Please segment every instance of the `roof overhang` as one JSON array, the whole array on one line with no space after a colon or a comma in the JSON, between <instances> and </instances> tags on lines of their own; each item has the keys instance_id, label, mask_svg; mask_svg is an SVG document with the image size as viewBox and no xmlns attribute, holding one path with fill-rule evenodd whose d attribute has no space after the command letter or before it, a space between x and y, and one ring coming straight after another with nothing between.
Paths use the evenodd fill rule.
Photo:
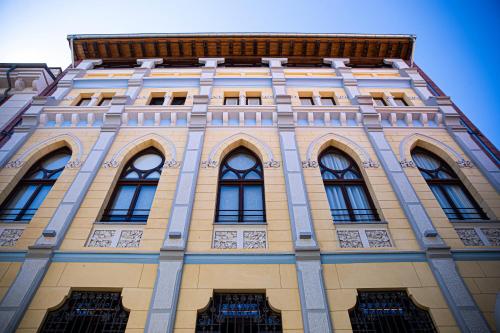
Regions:
<instances>
[{"instance_id":1,"label":"roof overhang","mask_svg":"<svg viewBox=\"0 0 500 333\"><path fill-rule=\"evenodd\" d=\"M377 66L382 65L385 58L400 58L404 60L411 60L415 39L415 35L381 35L359 34L318 34L270 33L185 33L181 34L126 34L108 35L104 34L90 35L68 35L68 41L73 44L75 61L98 58L108 65L135 65L138 58L163 58L165 64L176 65L198 65L198 58L209 57L220 57L225 58L225 62L231 64L259 64L264 57L288 58L289 65L322 65L324 58L349 58L352 65L365 66Z\"/></svg>"}]
</instances>

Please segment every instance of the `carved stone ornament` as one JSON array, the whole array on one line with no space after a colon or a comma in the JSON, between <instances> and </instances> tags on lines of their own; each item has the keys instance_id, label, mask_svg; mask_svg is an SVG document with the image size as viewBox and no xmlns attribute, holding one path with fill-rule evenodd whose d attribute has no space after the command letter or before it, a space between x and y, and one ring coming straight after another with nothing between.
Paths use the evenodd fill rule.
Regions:
<instances>
[{"instance_id":1,"label":"carved stone ornament","mask_svg":"<svg viewBox=\"0 0 500 333\"><path fill-rule=\"evenodd\" d=\"M95 230L87 246L90 247L111 247L112 245L113 238L116 232L116 230Z\"/></svg>"},{"instance_id":2,"label":"carved stone ornament","mask_svg":"<svg viewBox=\"0 0 500 333\"><path fill-rule=\"evenodd\" d=\"M243 248L255 249L258 248L266 248L266 232L264 231L244 231L243 234Z\"/></svg>"},{"instance_id":3,"label":"carved stone ornament","mask_svg":"<svg viewBox=\"0 0 500 333\"><path fill-rule=\"evenodd\" d=\"M0 246L14 246L18 240L21 236L24 230L22 229L4 229L0 234Z\"/></svg>"},{"instance_id":4,"label":"carved stone ornament","mask_svg":"<svg viewBox=\"0 0 500 333\"><path fill-rule=\"evenodd\" d=\"M415 168L416 166L413 160L409 160L405 158L399 162L402 168Z\"/></svg>"},{"instance_id":5,"label":"carved stone ornament","mask_svg":"<svg viewBox=\"0 0 500 333\"><path fill-rule=\"evenodd\" d=\"M266 168L279 168L281 165L280 161L271 160L263 163L263 167Z\"/></svg>"},{"instance_id":6,"label":"carved stone ornament","mask_svg":"<svg viewBox=\"0 0 500 333\"><path fill-rule=\"evenodd\" d=\"M313 160L307 159L309 160L303 161L302 162L302 168L318 168L318 162Z\"/></svg>"},{"instance_id":7,"label":"carved stone ornament","mask_svg":"<svg viewBox=\"0 0 500 333\"><path fill-rule=\"evenodd\" d=\"M367 161L363 161L362 164L364 168L379 168L379 163L370 159Z\"/></svg>"},{"instance_id":8,"label":"carved stone ornament","mask_svg":"<svg viewBox=\"0 0 500 333\"><path fill-rule=\"evenodd\" d=\"M68 161L66 165L65 164L65 168L71 169L75 169L80 167L82 163L80 160L76 159L77 160L72 160Z\"/></svg>"},{"instance_id":9,"label":"carved stone ornament","mask_svg":"<svg viewBox=\"0 0 500 333\"><path fill-rule=\"evenodd\" d=\"M6 168L20 168L22 166L23 162L24 161L17 160L13 160L15 161L10 161L3 167Z\"/></svg>"},{"instance_id":10,"label":"carved stone ornament","mask_svg":"<svg viewBox=\"0 0 500 333\"><path fill-rule=\"evenodd\" d=\"M105 161L103 164L103 168L116 168L118 167L120 163L118 161L114 160L109 160L111 161Z\"/></svg>"},{"instance_id":11,"label":"carved stone ornament","mask_svg":"<svg viewBox=\"0 0 500 333\"><path fill-rule=\"evenodd\" d=\"M483 246L485 245L477 233L475 229L471 228L459 228L461 229L456 229L456 231L459 237L462 241L465 246Z\"/></svg>"},{"instance_id":12,"label":"carved stone ornament","mask_svg":"<svg viewBox=\"0 0 500 333\"><path fill-rule=\"evenodd\" d=\"M488 240L490 244L490 246L500 246L500 228L482 228L481 230L484 234Z\"/></svg>"},{"instance_id":13,"label":"carved stone ornament","mask_svg":"<svg viewBox=\"0 0 500 333\"><path fill-rule=\"evenodd\" d=\"M237 247L237 231L215 231L214 236L213 244L213 248L224 249L236 249Z\"/></svg>"},{"instance_id":14,"label":"carved stone ornament","mask_svg":"<svg viewBox=\"0 0 500 333\"><path fill-rule=\"evenodd\" d=\"M361 239L360 234L358 230L337 230L337 233L341 248L363 248L363 245Z\"/></svg>"},{"instance_id":15,"label":"carved stone ornament","mask_svg":"<svg viewBox=\"0 0 500 333\"><path fill-rule=\"evenodd\" d=\"M471 161L463 159L456 161L459 167L462 168L473 168L473 165Z\"/></svg>"},{"instance_id":16,"label":"carved stone ornament","mask_svg":"<svg viewBox=\"0 0 500 333\"><path fill-rule=\"evenodd\" d=\"M206 161L202 161L201 163L201 167L204 168L213 168L217 167L218 163L217 161L212 160L208 160Z\"/></svg>"},{"instance_id":17,"label":"carved stone ornament","mask_svg":"<svg viewBox=\"0 0 500 333\"><path fill-rule=\"evenodd\" d=\"M173 160L165 161L163 167L164 169L179 168L181 163L178 161L171 159Z\"/></svg>"},{"instance_id":18,"label":"carved stone ornament","mask_svg":"<svg viewBox=\"0 0 500 333\"><path fill-rule=\"evenodd\" d=\"M139 247L143 232L142 230L123 230L121 233L120 238L118 242L116 247L129 248L135 247Z\"/></svg>"},{"instance_id":19,"label":"carved stone ornament","mask_svg":"<svg viewBox=\"0 0 500 333\"><path fill-rule=\"evenodd\" d=\"M366 230L365 233L370 247L380 248L381 247L391 247L392 245L387 231L385 230Z\"/></svg>"}]
</instances>

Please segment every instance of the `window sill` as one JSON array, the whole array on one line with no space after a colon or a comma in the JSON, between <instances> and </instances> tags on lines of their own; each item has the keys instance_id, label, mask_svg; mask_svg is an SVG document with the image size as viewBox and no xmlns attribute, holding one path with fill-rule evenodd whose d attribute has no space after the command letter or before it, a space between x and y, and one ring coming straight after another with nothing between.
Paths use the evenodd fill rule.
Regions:
<instances>
[{"instance_id":1,"label":"window sill","mask_svg":"<svg viewBox=\"0 0 500 333\"><path fill-rule=\"evenodd\" d=\"M97 225L116 225L125 226L132 225L130 226L141 225L145 225L148 223L146 222L117 222L109 221L111 222L103 221L97 221L93 223Z\"/></svg>"},{"instance_id":2,"label":"window sill","mask_svg":"<svg viewBox=\"0 0 500 333\"><path fill-rule=\"evenodd\" d=\"M493 220L475 219L472 219L468 220L448 220L453 224L464 225L470 223L475 225L480 224L490 225L491 224L500 223L500 221L498 220Z\"/></svg>"},{"instance_id":3,"label":"window sill","mask_svg":"<svg viewBox=\"0 0 500 333\"><path fill-rule=\"evenodd\" d=\"M229 226L233 226L246 225L244 226L253 225L267 225L267 222L214 222L213 225L220 225Z\"/></svg>"},{"instance_id":4,"label":"window sill","mask_svg":"<svg viewBox=\"0 0 500 333\"><path fill-rule=\"evenodd\" d=\"M335 222L334 220L333 224L343 226L341 225L352 226L361 226L368 225L366 226L379 225L388 225L388 222L386 221L349 221Z\"/></svg>"}]
</instances>

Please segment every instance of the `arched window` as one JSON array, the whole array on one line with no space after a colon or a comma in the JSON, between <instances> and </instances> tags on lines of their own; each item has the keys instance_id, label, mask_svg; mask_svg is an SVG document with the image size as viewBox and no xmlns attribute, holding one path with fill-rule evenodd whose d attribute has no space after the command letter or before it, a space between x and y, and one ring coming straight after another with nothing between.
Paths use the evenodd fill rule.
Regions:
<instances>
[{"instance_id":1,"label":"arched window","mask_svg":"<svg viewBox=\"0 0 500 333\"><path fill-rule=\"evenodd\" d=\"M105 222L146 222L148 218L164 162L164 156L155 148L149 148L139 153L130 160L125 166L118 181L114 192L101 220Z\"/></svg>"},{"instance_id":2,"label":"arched window","mask_svg":"<svg viewBox=\"0 0 500 333\"><path fill-rule=\"evenodd\" d=\"M29 222L32 218L64 169L66 164L71 159L71 151L66 147L57 150L53 152L41 159L31 167L2 205L0 209L0 221L7 222Z\"/></svg>"},{"instance_id":3,"label":"arched window","mask_svg":"<svg viewBox=\"0 0 500 333\"><path fill-rule=\"evenodd\" d=\"M486 215L468 192L458 177L450 167L440 158L434 154L417 146L412 152L412 157L416 165L425 179L448 218L453 220L488 219Z\"/></svg>"},{"instance_id":4,"label":"arched window","mask_svg":"<svg viewBox=\"0 0 500 333\"><path fill-rule=\"evenodd\" d=\"M330 207L332 218L335 222L358 221L362 222L379 220L377 212L370 197L361 173L355 161L343 152L335 148L328 148L319 156L319 164Z\"/></svg>"},{"instance_id":5,"label":"arched window","mask_svg":"<svg viewBox=\"0 0 500 333\"><path fill-rule=\"evenodd\" d=\"M438 333L428 311L417 307L411 299L407 295L406 291L359 291L355 307L349 311L349 315L353 332L366 333L398 333L402 332L415 333Z\"/></svg>"},{"instance_id":6,"label":"arched window","mask_svg":"<svg viewBox=\"0 0 500 333\"><path fill-rule=\"evenodd\" d=\"M226 156L222 162L219 171L219 182L215 222L224 223L235 223L239 222L254 223L262 223L266 221L265 213L263 171L262 165L258 157L252 152L245 148L241 147L236 149Z\"/></svg>"},{"instance_id":7,"label":"arched window","mask_svg":"<svg viewBox=\"0 0 500 333\"><path fill-rule=\"evenodd\" d=\"M195 333L212 332L262 332L260 333L282 332L282 322L281 313L272 309L265 294L263 293L214 293L207 306L203 309L198 311L196 322Z\"/></svg>"},{"instance_id":8,"label":"arched window","mask_svg":"<svg viewBox=\"0 0 500 333\"><path fill-rule=\"evenodd\" d=\"M73 291L68 299L57 309L49 311L40 329L40 333L59 333L82 332L97 332L118 333L125 332L129 314L122 305L120 292L77 291Z\"/></svg>"}]
</instances>

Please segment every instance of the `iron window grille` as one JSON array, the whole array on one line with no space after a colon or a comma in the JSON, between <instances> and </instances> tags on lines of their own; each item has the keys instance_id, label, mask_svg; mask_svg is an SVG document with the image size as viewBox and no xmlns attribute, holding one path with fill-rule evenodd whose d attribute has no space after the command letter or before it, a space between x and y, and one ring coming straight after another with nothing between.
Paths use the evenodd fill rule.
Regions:
<instances>
[{"instance_id":1,"label":"iron window grille","mask_svg":"<svg viewBox=\"0 0 500 333\"><path fill-rule=\"evenodd\" d=\"M271 308L267 299L263 293L215 293L206 307L198 312L195 332L199 333L210 332L214 332L261 333L282 332L282 326L281 313Z\"/></svg>"},{"instance_id":2,"label":"iron window grille","mask_svg":"<svg viewBox=\"0 0 500 333\"><path fill-rule=\"evenodd\" d=\"M352 327L353 333L437 333L436 329L429 312L416 306L405 291L359 291L355 307L349 311L349 315Z\"/></svg>"},{"instance_id":3,"label":"iron window grille","mask_svg":"<svg viewBox=\"0 0 500 333\"><path fill-rule=\"evenodd\" d=\"M109 222L145 223L148 219L152 203L164 162L164 156L155 148L148 148L135 155L125 166L116 185L115 190L103 215L100 221ZM148 168L141 169L136 165L141 157L153 156L156 160L155 164ZM121 194L127 191L130 195Z\"/></svg>"},{"instance_id":4,"label":"iron window grille","mask_svg":"<svg viewBox=\"0 0 500 333\"><path fill-rule=\"evenodd\" d=\"M71 157L71 150L65 147L52 152L35 163L24 176L2 205L0 209L0 221L7 222L29 222L33 217L54 184L64 169L67 162Z\"/></svg>"},{"instance_id":5,"label":"iron window grille","mask_svg":"<svg viewBox=\"0 0 500 333\"><path fill-rule=\"evenodd\" d=\"M438 156L422 148L418 147L412 151L412 156L414 161L422 175L431 189L447 217L451 220L488 220L488 218L482 209L467 190L455 172ZM425 165L424 159L428 159L429 163ZM432 163L437 167L430 167ZM462 206L468 203L468 207Z\"/></svg>"},{"instance_id":6,"label":"iron window grille","mask_svg":"<svg viewBox=\"0 0 500 333\"><path fill-rule=\"evenodd\" d=\"M57 309L49 311L41 327L40 333L69 333L73 332L88 333L94 332L117 333L125 332L129 314L124 308L122 304L120 292L75 291L73 291L68 299Z\"/></svg>"},{"instance_id":7,"label":"iron window grille","mask_svg":"<svg viewBox=\"0 0 500 333\"><path fill-rule=\"evenodd\" d=\"M331 215L334 222L371 222L380 220L379 216L371 198L362 175L355 161L345 153L335 148L328 148L319 156L319 165L330 206ZM342 166L326 165L325 162L329 156L343 159L346 165ZM355 199L353 194L357 194Z\"/></svg>"},{"instance_id":8,"label":"iron window grille","mask_svg":"<svg viewBox=\"0 0 500 333\"><path fill-rule=\"evenodd\" d=\"M263 168L259 158L247 148L241 147L235 149L224 158L219 169L217 202L215 218L215 223L236 223L240 222L247 223L266 223L264 191ZM239 157L243 157L254 160L247 167L240 170L231 165L231 160ZM237 192L236 198L229 197L230 202L226 203L225 191L232 191ZM247 202L251 202L250 206ZM229 210L227 206L231 206Z\"/></svg>"}]
</instances>

